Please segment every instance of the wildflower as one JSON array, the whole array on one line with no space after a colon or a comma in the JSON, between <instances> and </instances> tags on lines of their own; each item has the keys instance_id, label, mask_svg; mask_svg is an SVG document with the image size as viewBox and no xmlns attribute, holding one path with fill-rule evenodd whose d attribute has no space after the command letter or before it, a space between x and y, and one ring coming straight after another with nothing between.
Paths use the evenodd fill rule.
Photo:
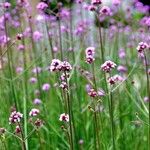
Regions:
<instances>
[{"instance_id":1,"label":"wildflower","mask_svg":"<svg viewBox=\"0 0 150 150\"><path fill-rule=\"evenodd\" d=\"M33 102L36 106L37 105L41 104L41 100L37 98L35 98Z\"/></svg>"},{"instance_id":2,"label":"wildflower","mask_svg":"<svg viewBox=\"0 0 150 150\"><path fill-rule=\"evenodd\" d=\"M21 40L23 36L24 35L20 33L18 34L17 34L16 38L18 39L16 40Z\"/></svg>"},{"instance_id":3,"label":"wildflower","mask_svg":"<svg viewBox=\"0 0 150 150\"><path fill-rule=\"evenodd\" d=\"M66 73L63 73L60 78L61 81L65 81L67 77L68 79L70 75L69 73L64 74Z\"/></svg>"},{"instance_id":4,"label":"wildflower","mask_svg":"<svg viewBox=\"0 0 150 150\"><path fill-rule=\"evenodd\" d=\"M6 131L6 129L4 128L0 128L0 135L4 134Z\"/></svg>"},{"instance_id":5,"label":"wildflower","mask_svg":"<svg viewBox=\"0 0 150 150\"><path fill-rule=\"evenodd\" d=\"M120 64L117 68L118 71L122 73L123 73L127 72L127 68L125 66L121 65Z\"/></svg>"},{"instance_id":6,"label":"wildflower","mask_svg":"<svg viewBox=\"0 0 150 150\"><path fill-rule=\"evenodd\" d=\"M144 42L140 42L138 45L137 50L139 53L143 53L145 49L148 49L149 48L148 44Z\"/></svg>"},{"instance_id":7,"label":"wildflower","mask_svg":"<svg viewBox=\"0 0 150 150\"><path fill-rule=\"evenodd\" d=\"M88 8L89 11L95 11L96 10L96 6L92 5L89 5Z\"/></svg>"},{"instance_id":8,"label":"wildflower","mask_svg":"<svg viewBox=\"0 0 150 150\"><path fill-rule=\"evenodd\" d=\"M17 125L15 129L15 133L17 134L21 132L21 130L19 126Z\"/></svg>"},{"instance_id":9,"label":"wildflower","mask_svg":"<svg viewBox=\"0 0 150 150\"><path fill-rule=\"evenodd\" d=\"M109 7L107 6L103 6L100 10L99 12L101 16L102 15L109 16L111 13L111 11Z\"/></svg>"},{"instance_id":10,"label":"wildflower","mask_svg":"<svg viewBox=\"0 0 150 150\"><path fill-rule=\"evenodd\" d=\"M60 85L59 88L60 86L63 90L67 90L68 88L68 87L67 83L63 81L63 83L62 81Z\"/></svg>"},{"instance_id":11,"label":"wildflower","mask_svg":"<svg viewBox=\"0 0 150 150\"><path fill-rule=\"evenodd\" d=\"M61 62L61 63L59 67L59 69L63 71L68 72L72 70L72 67L69 62L65 61Z\"/></svg>"},{"instance_id":12,"label":"wildflower","mask_svg":"<svg viewBox=\"0 0 150 150\"><path fill-rule=\"evenodd\" d=\"M9 124L20 122L23 117L23 114L19 112L13 111L10 116L9 119Z\"/></svg>"},{"instance_id":13,"label":"wildflower","mask_svg":"<svg viewBox=\"0 0 150 150\"><path fill-rule=\"evenodd\" d=\"M11 7L11 4L9 2L5 2L3 5L5 9L6 8L7 9Z\"/></svg>"},{"instance_id":14,"label":"wildflower","mask_svg":"<svg viewBox=\"0 0 150 150\"><path fill-rule=\"evenodd\" d=\"M91 3L93 5L97 5L102 4L102 0L92 0Z\"/></svg>"},{"instance_id":15,"label":"wildflower","mask_svg":"<svg viewBox=\"0 0 150 150\"><path fill-rule=\"evenodd\" d=\"M25 48L25 46L21 44L18 46L18 50L21 51L23 51Z\"/></svg>"},{"instance_id":16,"label":"wildflower","mask_svg":"<svg viewBox=\"0 0 150 150\"><path fill-rule=\"evenodd\" d=\"M88 93L89 96L94 98L95 97L98 95L96 91L94 89L90 89Z\"/></svg>"},{"instance_id":17,"label":"wildflower","mask_svg":"<svg viewBox=\"0 0 150 150\"><path fill-rule=\"evenodd\" d=\"M97 92L98 96L102 96L100 97L105 96L105 91L103 89L99 89Z\"/></svg>"},{"instance_id":18,"label":"wildflower","mask_svg":"<svg viewBox=\"0 0 150 150\"><path fill-rule=\"evenodd\" d=\"M43 34L41 32L37 31L36 30L33 34L33 38L36 43L37 41L38 43L39 39L40 41L43 36Z\"/></svg>"},{"instance_id":19,"label":"wildflower","mask_svg":"<svg viewBox=\"0 0 150 150\"><path fill-rule=\"evenodd\" d=\"M110 83L112 85L116 83L116 81L114 77L109 77L108 79L108 83Z\"/></svg>"},{"instance_id":20,"label":"wildflower","mask_svg":"<svg viewBox=\"0 0 150 150\"><path fill-rule=\"evenodd\" d=\"M107 61L103 64L101 65L101 69L106 72L110 72L112 69L116 67L116 64L113 62L109 60Z\"/></svg>"},{"instance_id":21,"label":"wildflower","mask_svg":"<svg viewBox=\"0 0 150 150\"><path fill-rule=\"evenodd\" d=\"M124 49L120 49L119 52L119 58L123 59L124 58L126 57L126 54Z\"/></svg>"},{"instance_id":22,"label":"wildflower","mask_svg":"<svg viewBox=\"0 0 150 150\"><path fill-rule=\"evenodd\" d=\"M69 122L69 115L64 113L62 114L61 114L59 119L60 121Z\"/></svg>"},{"instance_id":23,"label":"wildflower","mask_svg":"<svg viewBox=\"0 0 150 150\"><path fill-rule=\"evenodd\" d=\"M50 88L50 84L46 83L44 85L43 83L42 90L44 91L48 91Z\"/></svg>"},{"instance_id":24,"label":"wildflower","mask_svg":"<svg viewBox=\"0 0 150 150\"><path fill-rule=\"evenodd\" d=\"M34 77L30 78L29 82L30 80L30 83L36 83L37 81L38 80Z\"/></svg>"},{"instance_id":25,"label":"wildflower","mask_svg":"<svg viewBox=\"0 0 150 150\"><path fill-rule=\"evenodd\" d=\"M34 108L30 110L32 111L29 112L29 116L33 116L31 117L36 116L41 112L38 110L38 109Z\"/></svg>"},{"instance_id":26,"label":"wildflower","mask_svg":"<svg viewBox=\"0 0 150 150\"><path fill-rule=\"evenodd\" d=\"M59 59L53 59L51 65L50 66L50 70L51 72L55 71L59 71L60 66L61 62Z\"/></svg>"},{"instance_id":27,"label":"wildflower","mask_svg":"<svg viewBox=\"0 0 150 150\"><path fill-rule=\"evenodd\" d=\"M23 72L23 68L21 67L17 67L16 69L16 73L22 73Z\"/></svg>"},{"instance_id":28,"label":"wildflower","mask_svg":"<svg viewBox=\"0 0 150 150\"><path fill-rule=\"evenodd\" d=\"M95 52L95 48L93 47L88 47L85 52L86 56L86 62L90 64L95 60L94 56Z\"/></svg>"},{"instance_id":29,"label":"wildflower","mask_svg":"<svg viewBox=\"0 0 150 150\"><path fill-rule=\"evenodd\" d=\"M37 74L41 72L43 70L39 67L34 67L36 68L33 68L32 72L35 74Z\"/></svg>"},{"instance_id":30,"label":"wildflower","mask_svg":"<svg viewBox=\"0 0 150 150\"><path fill-rule=\"evenodd\" d=\"M147 95L145 98L144 96L144 102L149 102L149 99Z\"/></svg>"},{"instance_id":31,"label":"wildflower","mask_svg":"<svg viewBox=\"0 0 150 150\"><path fill-rule=\"evenodd\" d=\"M47 4L43 2L39 2L36 7L39 11L41 11L45 10L48 6Z\"/></svg>"},{"instance_id":32,"label":"wildflower","mask_svg":"<svg viewBox=\"0 0 150 150\"><path fill-rule=\"evenodd\" d=\"M34 121L34 125L38 128L42 126L43 125L43 121L38 118L37 118L35 122Z\"/></svg>"}]
</instances>

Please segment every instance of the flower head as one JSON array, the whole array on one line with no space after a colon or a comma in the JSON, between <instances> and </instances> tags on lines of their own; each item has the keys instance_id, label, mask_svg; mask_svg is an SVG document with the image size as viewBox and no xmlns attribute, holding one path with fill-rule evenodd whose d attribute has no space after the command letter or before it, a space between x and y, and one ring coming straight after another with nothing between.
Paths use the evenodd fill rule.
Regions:
<instances>
[{"instance_id":1,"label":"flower head","mask_svg":"<svg viewBox=\"0 0 150 150\"><path fill-rule=\"evenodd\" d=\"M69 115L64 113L62 114L61 114L59 119L60 121L69 122Z\"/></svg>"},{"instance_id":2,"label":"flower head","mask_svg":"<svg viewBox=\"0 0 150 150\"><path fill-rule=\"evenodd\" d=\"M145 50L149 48L148 44L144 42L140 42L138 45L137 50L139 53L143 53L144 51Z\"/></svg>"},{"instance_id":3,"label":"flower head","mask_svg":"<svg viewBox=\"0 0 150 150\"><path fill-rule=\"evenodd\" d=\"M13 111L10 116L9 119L9 124L13 124L21 121L22 117L23 119L23 114L19 112Z\"/></svg>"},{"instance_id":4,"label":"flower head","mask_svg":"<svg viewBox=\"0 0 150 150\"><path fill-rule=\"evenodd\" d=\"M34 108L30 110L32 111L29 112L29 116L33 116L31 117L36 116L40 113L39 109Z\"/></svg>"},{"instance_id":5,"label":"flower head","mask_svg":"<svg viewBox=\"0 0 150 150\"><path fill-rule=\"evenodd\" d=\"M117 66L115 63L109 60L107 61L103 64L101 65L101 69L106 72L110 72L111 70Z\"/></svg>"},{"instance_id":6,"label":"flower head","mask_svg":"<svg viewBox=\"0 0 150 150\"><path fill-rule=\"evenodd\" d=\"M97 5L102 4L102 0L92 0L91 3L93 5Z\"/></svg>"},{"instance_id":7,"label":"flower head","mask_svg":"<svg viewBox=\"0 0 150 150\"><path fill-rule=\"evenodd\" d=\"M85 52L86 56L86 62L90 64L95 60L94 56L95 52L95 48L93 47L88 47Z\"/></svg>"}]
</instances>

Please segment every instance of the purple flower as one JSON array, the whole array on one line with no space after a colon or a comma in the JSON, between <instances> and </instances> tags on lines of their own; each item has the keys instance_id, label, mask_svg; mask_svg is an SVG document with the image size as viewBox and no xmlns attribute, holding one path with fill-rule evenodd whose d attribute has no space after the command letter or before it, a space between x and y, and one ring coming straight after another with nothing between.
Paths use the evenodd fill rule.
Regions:
<instances>
[{"instance_id":1,"label":"purple flower","mask_svg":"<svg viewBox=\"0 0 150 150\"><path fill-rule=\"evenodd\" d=\"M35 42L40 41L42 39L43 35L41 32L37 31L36 30L33 34L33 38Z\"/></svg>"},{"instance_id":2,"label":"purple flower","mask_svg":"<svg viewBox=\"0 0 150 150\"><path fill-rule=\"evenodd\" d=\"M31 71L35 74L39 73L43 70L39 67L36 67Z\"/></svg>"},{"instance_id":3,"label":"purple flower","mask_svg":"<svg viewBox=\"0 0 150 150\"><path fill-rule=\"evenodd\" d=\"M38 80L34 77L31 77L29 81L31 82L29 83L36 83L37 81Z\"/></svg>"},{"instance_id":4,"label":"purple flower","mask_svg":"<svg viewBox=\"0 0 150 150\"><path fill-rule=\"evenodd\" d=\"M21 44L20 44L17 49L20 51L23 51L25 48L25 46Z\"/></svg>"},{"instance_id":5,"label":"purple flower","mask_svg":"<svg viewBox=\"0 0 150 150\"><path fill-rule=\"evenodd\" d=\"M95 48L93 47L88 47L85 52L86 56L86 62L90 64L95 60L94 56L95 52Z\"/></svg>"},{"instance_id":6,"label":"purple flower","mask_svg":"<svg viewBox=\"0 0 150 150\"><path fill-rule=\"evenodd\" d=\"M69 115L64 113L60 115L59 119L60 121L69 122Z\"/></svg>"},{"instance_id":7,"label":"purple flower","mask_svg":"<svg viewBox=\"0 0 150 150\"><path fill-rule=\"evenodd\" d=\"M103 64L101 65L101 69L106 72L110 72L112 69L116 67L116 64L113 62L109 60L107 61Z\"/></svg>"},{"instance_id":8,"label":"purple flower","mask_svg":"<svg viewBox=\"0 0 150 150\"><path fill-rule=\"evenodd\" d=\"M40 113L39 109L34 108L30 110L32 111L29 112L29 116L33 117L38 115Z\"/></svg>"},{"instance_id":9,"label":"purple flower","mask_svg":"<svg viewBox=\"0 0 150 150\"><path fill-rule=\"evenodd\" d=\"M100 12L99 10L100 15L109 16L111 13L111 11L109 7L107 6L103 6L100 10Z\"/></svg>"},{"instance_id":10,"label":"purple flower","mask_svg":"<svg viewBox=\"0 0 150 150\"><path fill-rule=\"evenodd\" d=\"M38 105L42 103L40 99L36 98L37 99L34 99L33 103L36 105Z\"/></svg>"},{"instance_id":11,"label":"purple flower","mask_svg":"<svg viewBox=\"0 0 150 150\"><path fill-rule=\"evenodd\" d=\"M41 11L45 10L48 6L47 4L43 2L39 2L36 7L39 11Z\"/></svg>"},{"instance_id":12,"label":"purple flower","mask_svg":"<svg viewBox=\"0 0 150 150\"><path fill-rule=\"evenodd\" d=\"M9 124L13 124L21 121L22 117L23 119L23 114L22 114L19 112L13 111L10 116L9 119Z\"/></svg>"},{"instance_id":13,"label":"purple flower","mask_svg":"<svg viewBox=\"0 0 150 150\"><path fill-rule=\"evenodd\" d=\"M42 90L44 91L48 91L50 88L50 84L46 83L44 85L43 83Z\"/></svg>"}]
</instances>

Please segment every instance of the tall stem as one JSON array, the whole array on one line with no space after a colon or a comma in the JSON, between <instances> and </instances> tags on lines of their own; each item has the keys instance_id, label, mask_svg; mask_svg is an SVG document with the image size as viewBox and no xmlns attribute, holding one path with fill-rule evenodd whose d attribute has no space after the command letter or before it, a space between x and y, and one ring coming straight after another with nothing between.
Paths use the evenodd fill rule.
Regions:
<instances>
[{"instance_id":1,"label":"tall stem","mask_svg":"<svg viewBox=\"0 0 150 150\"><path fill-rule=\"evenodd\" d=\"M147 58L145 52L144 54L145 63L145 67L147 82L147 91L149 102L150 100L150 84L148 70L148 63ZM148 140L149 150L150 148L150 101L149 103L149 107L148 105L149 109L149 126L148 126L149 128L148 131L149 129L148 134Z\"/></svg>"}]
</instances>

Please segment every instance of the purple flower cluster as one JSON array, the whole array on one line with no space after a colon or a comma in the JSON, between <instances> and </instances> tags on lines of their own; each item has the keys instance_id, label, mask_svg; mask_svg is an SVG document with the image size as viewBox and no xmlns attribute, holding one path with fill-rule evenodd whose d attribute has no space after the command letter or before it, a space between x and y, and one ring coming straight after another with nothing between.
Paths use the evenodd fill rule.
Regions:
<instances>
[{"instance_id":1,"label":"purple flower cluster","mask_svg":"<svg viewBox=\"0 0 150 150\"><path fill-rule=\"evenodd\" d=\"M85 52L86 56L86 62L90 64L95 60L94 56L95 52L95 48L93 47L88 47Z\"/></svg>"}]
</instances>

